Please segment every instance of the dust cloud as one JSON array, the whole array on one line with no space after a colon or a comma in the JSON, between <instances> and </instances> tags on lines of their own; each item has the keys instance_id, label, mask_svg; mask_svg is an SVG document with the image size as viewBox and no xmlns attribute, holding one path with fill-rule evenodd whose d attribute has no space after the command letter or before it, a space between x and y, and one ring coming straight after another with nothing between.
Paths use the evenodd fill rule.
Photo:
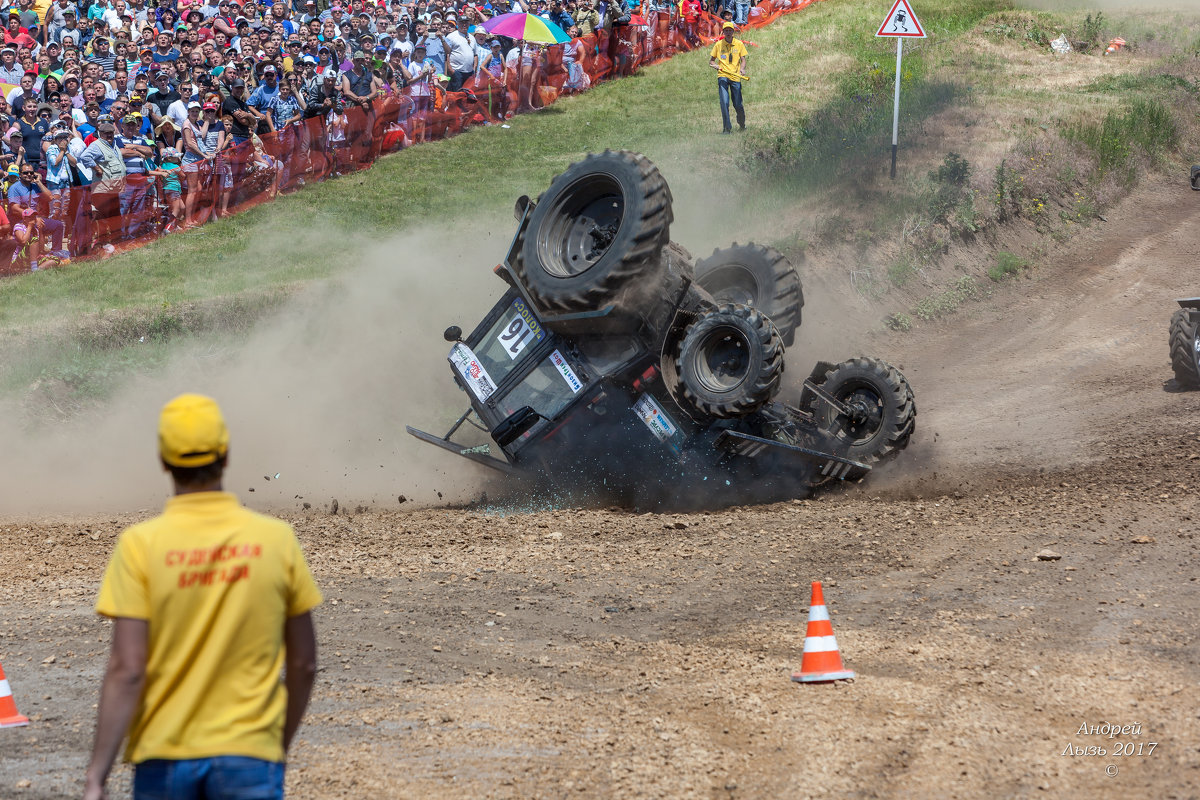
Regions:
<instances>
[{"instance_id":1,"label":"dust cloud","mask_svg":"<svg viewBox=\"0 0 1200 800\"><path fill-rule=\"evenodd\" d=\"M464 499L481 487L487 471L407 435L406 424L443 434L469 403L453 381L442 331L453 323L469 332L506 287L490 270L503 259L515 226L510 218L473 223L470 236L441 230L404 235L368 248L359 267L308 289L229 352L214 351L212 342L184 344L165 371L130 385L102 411L31 434L0 429L5 451L0 516L157 509L171 486L157 459L157 412L168 399L184 391L208 394L220 401L231 432L230 460L225 486L253 508L298 508L305 501L320 509L336 497L343 508L365 505L396 507L399 494L419 504Z\"/></svg>"}]
</instances>

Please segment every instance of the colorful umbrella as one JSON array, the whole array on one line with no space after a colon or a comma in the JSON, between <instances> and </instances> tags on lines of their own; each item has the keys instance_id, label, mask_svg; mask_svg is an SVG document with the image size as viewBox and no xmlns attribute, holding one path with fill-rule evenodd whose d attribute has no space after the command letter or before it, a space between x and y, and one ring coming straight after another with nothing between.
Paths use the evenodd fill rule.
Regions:
<instances>
[{"instance_id":1,"label":"colorful umbrella","mask_svg":"<svg viewBox=\"0 0 1200 800\"><path fill-rule=\"evenodd\" d=\"M570 38L559 26L536 15L518 12L513 12L497 16L482 23L484 29L493 34L537 43L552 44L569 42Z\"/></svg>"}]
</instances>

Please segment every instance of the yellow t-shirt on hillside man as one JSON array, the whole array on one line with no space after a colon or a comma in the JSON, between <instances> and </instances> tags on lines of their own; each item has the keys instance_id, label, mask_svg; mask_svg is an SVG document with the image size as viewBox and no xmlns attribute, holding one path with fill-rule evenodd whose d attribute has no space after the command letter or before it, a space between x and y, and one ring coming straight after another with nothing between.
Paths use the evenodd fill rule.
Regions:
<instances>
[{"instance_id":1,"label":"yellow t-shirt on hillside man","mask_svg":"<svg viewBox=\"0 0 1200 800\"><path fill-rule=\"evenodd\" d=\"M123 531L104 576L95 610L101 615L149 620L145 689L129 729L125 758L135 764L150 759L191 759L228 755L245 756L276 762L284 761L282 737L286 711L286 689L279 678L284 664L285 619L307 613L322 600L290 525L243 508L232 493L202 492L169 498L162 515Z\"/></svg>"},{"instance_id":2,"label":"yellow t-shirt on hillside man","mask_svg":"<svg viewBox=\"0 0 1200 800\"><path fill-rule=\"evenodd\" d=\"M748 51L741 40L735 38L728 44L722 39L718 40L711 50L711 58L717 59L719 68L719 77L727 78L733 81L739 82L743 79L740 71L741 59L748 57Z\"/></svg>"}]
</instances>

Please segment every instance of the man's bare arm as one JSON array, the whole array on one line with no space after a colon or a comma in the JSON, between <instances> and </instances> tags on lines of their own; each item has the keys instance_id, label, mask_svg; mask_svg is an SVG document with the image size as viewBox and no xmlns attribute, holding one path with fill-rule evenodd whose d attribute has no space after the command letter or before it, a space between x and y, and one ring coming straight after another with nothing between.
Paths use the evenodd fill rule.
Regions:
<instances>
[{"instance_id":1,"label":"man's bare arm","mask_svg":"<svg viewBox=\"0 0 1200 800\"><path fill-rule=\"evenodd\" d=\"M116 618L114 626L112 647L101 690L92 756L86 775L84 799L104 797L103 788L135 711L144 685L148 636L148 621L130 618Z\"/></svg>"},{"instance_id":2,"label":"man's bare arm","mask_svg":"<svg viewBox=\"0 0 1200 800\"><path fill-rule=\"evenodd\" d=\"M287 691L287 707L283 742L286 753L299 727L308 704L317 670L317 647L314 627L311 612L288 618L285 624L285 684Z\"/></svg>"}]
</instances>

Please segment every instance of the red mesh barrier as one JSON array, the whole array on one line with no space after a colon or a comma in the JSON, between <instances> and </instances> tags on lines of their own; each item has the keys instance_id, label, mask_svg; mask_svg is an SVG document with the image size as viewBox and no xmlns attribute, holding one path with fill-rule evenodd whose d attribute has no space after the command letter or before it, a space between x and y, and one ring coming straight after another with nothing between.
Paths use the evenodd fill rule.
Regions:
<instances>
[{"instance_id":1,"label":"red mesh barrier","mask_svg":"<svg viewBox=\"0 0 1200 800\"><path fill-rule=\"evenodd\" d=\"M58 262L45 258L56 243L55 221L63 225L63 246L75 260L134 248L172 229L173 209L183 211L191 224L201 224L218 216L237 213L274 198L279 192L369 167L381 156L417 143L450 137L470 126L500 122L514 114L547 106L564 94L578 93L599 82L626 75L677 54L718 40L722 20L704 12L691 26L679 17L677 7L670 12L652 12L645 16L647 25L619 26L563 44L539 49L497 77L485 72L467 81L462 91L449 93L434 85L424 97L421 87L409 86L402 94L389 94L375 101L369 112L358 106L347 106L344 124L315 117L224 151L215 163L201 162L194 171L186 170L177 202L164 191L162 182L133 177L119 193L99 194L86 187L70 190L70 197L53 204L43 203L31 241L21 245L14 236L0 243L0 275L27 272L38 255L44 268ZM743 31L768 25L784 14L800 10L818 0L764 0L753 7Z\"/></svg>"}]
</instances>

